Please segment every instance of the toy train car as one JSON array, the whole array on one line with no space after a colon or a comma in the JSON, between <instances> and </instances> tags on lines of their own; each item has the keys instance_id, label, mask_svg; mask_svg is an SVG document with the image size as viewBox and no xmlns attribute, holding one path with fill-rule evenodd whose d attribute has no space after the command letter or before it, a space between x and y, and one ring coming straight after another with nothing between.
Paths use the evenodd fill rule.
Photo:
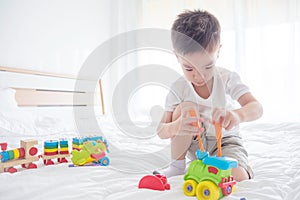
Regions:
<instances>
[{"instance_id":1,"label":"toy train car","mask_svg":"<svg viewBox=\"0 0 300 200\"><path fill-rule=\"evenodd\" d=\"M238 164L236 160L222 156L222 157L213 156L209 156L207 152L203 152L197 149L196 155L198 159L191 162L187 172L184 177L183 192L188 196L196 196L200 200L204 199L207 200L216 200L228 195L235 191L235 186L236 182L231 174L231 169L236 168Z\"/></svg>"},{"instance_id":2,"label":"toy train car","mask_svg":"<svg viewBox=\"0 0 300 200\"><path fill-rule=\"evenodd\" d=\"M74 164L75 165L80 166L85 165L89 163L93 163L105 166L109 165L110 161L106 154L109 153L107 141L102 138L104 137L100 136L95 136L97 137L90 137L81 139L75 138L73 138L72 145L73 150L72 153L72 157L71 159Z\"/></svg>"},{"instance_id":3,"label":"toy train car","mask_svg":"<svg viewBox=\"0 0 300 200\"><path fill-rule=\"evenodd\" d=\"M63 163L68 162L66 158L70 156L68 146L68 141L66 140L59 140L61 141L54 140L44 141L44 154L40 156L43 160L45 165L52 165L55 163L51 160L53 159L57 159L58 163Z\"/></svg>"},{"instance_id":4,"label":"toy train car","mask_svg":"<svg viewBox=\"0 0 300 200\"><path fill-rule=\"evenodd\" d=\"M34 140L21 140L20 144L20 148L18 148L10 150L6 150L7 148L7 143L0 143L1 148L2 152L0 152L0 161L1 159L0 168L0 173L4 172L8 172L12 173L17 172L17 169L13 166L20 165L24 168L30 169L35 168L37 168L37 164L32 163L39 160L39 157L35 155L37 154L38 150L34 145L38 145L38 141Z\"/></svg>"}]
</instances>

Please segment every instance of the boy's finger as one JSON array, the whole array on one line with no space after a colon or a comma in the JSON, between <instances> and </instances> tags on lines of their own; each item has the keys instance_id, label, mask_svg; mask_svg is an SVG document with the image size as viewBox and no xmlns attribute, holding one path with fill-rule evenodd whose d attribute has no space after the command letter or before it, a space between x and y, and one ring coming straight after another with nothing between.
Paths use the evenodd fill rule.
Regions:
<instances>
[{"instance_id":1,"label":"boy's finger","mask_svg":"<svg viewBox=\"0 0 300 200\"><path fill-rule=\"evenodd\" d=\"M223 122L223 127L226 128L230 125L230 120L228 120L224 119Z\"/></svg>"},{"instance_id":2,"label":"boy's finger","mask_svg":"<svg viewBox=\"0 0 300 200\"><path fill-rule=\"evenodd\" d=\"M213 116L214 123L219 123L223 120L224 116L225 116L223 111L219 112L218 112L214 115L216 116Z\"/></svg>"},{"instance_id":3,"label":"boy's finger","mask_svg":"<svg viewBox=\"0 0 300 200\"><path fill-rule=\"evenodd\" d=\"M190 111L187 109L182 109L181 111L181 115L184 117L190 117Z\"/></svg>"},{"instance_id":4,"label":"boy's finger","mask_svg":"<svg viewBox=\"0 0 300 200\"><path fill-rule=\"evenodd\" d=\"M199 131L199 128L194 126L189 126L185 127L185 130L190 132L194 133Z\"/></svg>"},{"instance_id":5,"label":"boy's finger","mask_svg":"<svg viewBox=\"0 0 300 200\"><path fill-rule=\"evenodd\" d=\"M204 122L204 118L200 118L198 119L200 123Z\"/></svg>"},{"instance_id":6,"label":"boy's finger","mask_svg":"<svg viewBox=\"0 0 300 200\"><path fill-rule=\"evenodd\" d=\"M218 123L222 125L220 126L224 126L224 119L226 119L222 116L218 117L220 118L214 123Z\"/></svg>"},{"instance_id":7,"label":"boy's finger","mask_svg":"<svg viewBox=\"0 0 300 200\"><path fill-rule=\"evenodd\" d=\"M228 131L232 129L233 127L233 123L229 123L226 127L225 125L225 130Z\"/></svg>"},{"instance_id":8,"label":"boy's finger","mask_svg":"<svg viewBox=\"0 0 300 200\"><path fill-rule=\"evenodd\" d=\"M184 122L187 124L193 123L195 123L193 122L198 123L198 118L194 117L189 117L185 118Z\"/></svg>"},{"instance_id":9,"label":"boy's finger","mask_svg":"<svg viewBox=\"0 0 300 200\"><path fill-rule=\"evenodd\" d=\"M221 117L225 117L226 115L226 110L218 108L214 109L214 110L212 114L212 119L216 121L215 122L219 123L221 119Z\"/></svg>"}]
</instances>

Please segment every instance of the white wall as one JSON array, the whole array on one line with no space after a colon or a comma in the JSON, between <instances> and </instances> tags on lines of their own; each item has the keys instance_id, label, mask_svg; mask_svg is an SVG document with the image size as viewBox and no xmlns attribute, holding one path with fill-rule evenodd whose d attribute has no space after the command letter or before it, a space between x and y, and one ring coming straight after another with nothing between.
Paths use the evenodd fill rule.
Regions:
<instances>
[{"instance_id":1,"label":"white wall","mask_svg":"<svg viewBox=\"0 0 300 200\"><path fill-rule=\"evenodd\" d=\"M0 66L11 67L63 74L77 75L82 65L94 50L105 41L118 34L127 31L135 29L137 24L139 9L139 0L23 0L0 0ZM122 63L110 67L110 69L104 76L102 81L103 86L106 110L110 107L112 93L111 92L112 85L119 80L124 73L124 69L133 67L125 63L129 62L125 59ZM32 87L30 78L19 78L5 77L5 75L0 77L0 86L11 86L11 82L14 81L14 85L19 85L26 84ZM64 82L60 82L61 88L65 88ZM120 106L124 102L120 100Z\"/></svg>"},{"instance_id":2,"label":"white wall","mask_svg":"<svg viewBox=\"0 0 300 200\"><path fill-rule=\"evenodd\" d=\"M23 68L51 72L69 74L75 75L86 58L99 44L111 36L110 23L111 15L110 10L111 2L108 0L89 0L85 1L75 0L27 0L23 1L19 0L0 0L0 66Z\"/></svg>"}]
</instances>

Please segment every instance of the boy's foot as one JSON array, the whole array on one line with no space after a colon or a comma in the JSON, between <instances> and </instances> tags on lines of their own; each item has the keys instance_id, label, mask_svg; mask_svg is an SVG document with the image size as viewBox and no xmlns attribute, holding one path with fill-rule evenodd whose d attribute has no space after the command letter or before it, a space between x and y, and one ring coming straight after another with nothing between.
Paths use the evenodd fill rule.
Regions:
<instances>
[{"instance_id":1,"label":"boy's foot","mask_svg":"<svg viewBox=\"0 0 300 200\"><path fill-rule=\"evenodd\" d=\"M172 162L169 167L159 172L157 171L153 171L153 174L162 174L166 176L168 178L173 176L182 175L185 173L185 165L186 167L185 159L183 160L176 160L172 161Z\"/></svg>"}]
</instances>

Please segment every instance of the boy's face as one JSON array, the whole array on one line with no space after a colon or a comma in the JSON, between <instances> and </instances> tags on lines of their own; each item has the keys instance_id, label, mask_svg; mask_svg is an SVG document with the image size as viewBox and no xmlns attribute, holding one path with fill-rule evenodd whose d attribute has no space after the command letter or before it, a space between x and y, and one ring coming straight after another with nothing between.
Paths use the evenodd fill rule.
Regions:
<instances>
[{"instance_id":1,"label":"boy's face","mask_svg":"<svg viewBox=\"0 0 300 200\"><path fill-rule=\"evenodd\" d=\"M179 63L180 63L183 70L184 74L188 81L192 82L195 86L200 86L200 87L204 86L211 81L214 75L214 69L216 61L218 57L219 52L219 48L218 47L215 51L208 53L210 52L196 52L188 54L182 56L178 54L176 54Z\"/></svg>"}]
</instances>

